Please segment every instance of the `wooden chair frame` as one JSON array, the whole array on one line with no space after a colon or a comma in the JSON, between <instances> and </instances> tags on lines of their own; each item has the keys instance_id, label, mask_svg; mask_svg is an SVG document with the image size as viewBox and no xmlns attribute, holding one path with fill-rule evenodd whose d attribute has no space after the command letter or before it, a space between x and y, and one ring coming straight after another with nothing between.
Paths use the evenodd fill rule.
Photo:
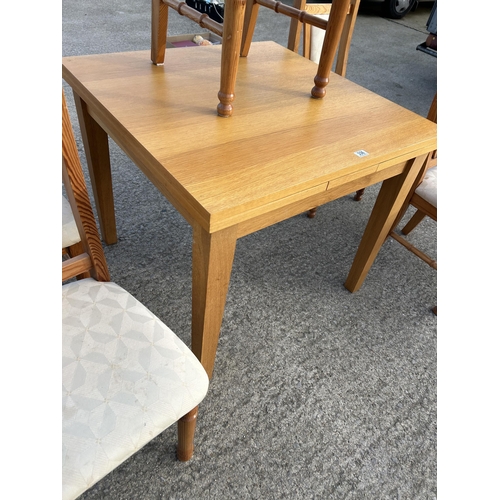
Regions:
<instances>
[{"instance_id":1,"label":"wooden chair frame","mask_svg":"<svg viewBox=\"0 0 500 500\"><path fill-rule=\"evenodd\" d=\"M176 10L181 15L187 17L201 26L222 37L223 41L222 46L220 89L218 93L219 103L217 107L217 112L220 117L230 117L233 110L232 103L234 99L234 91L237 73L245 7L245 0L231 0L225 3L224 17L225 23L219 23L211 19L207 14L203 14L190 7L180 0L152 0L152 25L151 58L154 65L164 65L168 20L168 8Z\"/></svg>"},{"instance_id":2,"label":"wooden chair frame","mask_svg":"<svg viewBox=\"0 0 500 500\"><path fill-rule=\"evenodd\" d=\"M233 111L234 92L240 55L244 57L248 55L260 5L298 20L326 30L325 38L316 76L314 80L315 85L311 91L312 97L321 98L325 96L331 70L351 0L336 0L327 21L295 7L288 6L274 0L229 0L225 1L224 23L219 23L209 18L207 14L202 14L190 7L180 0L152 0L152 25L151 58L154 65L164 65L168 20L168 9L172 8L182 15L222 37L221 73L220 88L218 93L219 103L216 110L220 117L230 117Z\"/></svg>"},{"instance_id":3,"label":"wooden chair frame","mask_svg":"<svg viewBox=\"0 0 500 500\"><path fill-rule=\"evenodd\" d=\"M80 254L69 258L62 263L62 282L66 281L85 273L89 273L96 281L107 282L111 280L105 256L86 185L70 118L63 91L62 96L62 176L67 195L81 238L81 245L84 251ZM177 421L178 435L177 456L180 461L187 461L191 459L194 449L194 438L198 408L196 407Z\"/></svg>"},{"instance_id":4,"label":"wooden chair frame","mask_svg":"<svg viewBox=\"0 0 500 500\"><path fill-rule=\"evenodd\" d=\"M98 281L111 281L105 257L86 186L70 119L63 92L62 101L62 176L67 195L80 236L83 253L72 255L62 263L62 280L65 281L83 273L89 273L91 277Z\"/></svg>"},{"instance_id":5,"label":"wooden chair frame","mask_svg":"<svg viewBox=\"0 0 500 500\"><path fill-rule=\"evenodd\" d=\"M311 91L311 95L316 98L323 98L326 94L326 87L329 81L329 76L340 41L346 18L350 10L351 0L335 0L332 5L329 20L322 19L307 11L300 8L301 0L295 0L294 6L288 6L272 0L248 0L245 18L241 56L247 56L249 51L258 15L259 6L263 6L290 17L298 22L314 26L326 31L323 45L316 75L314 79L315 84Z\"/></svg>"},{"instance_id":6,"label":"wooden chair frame","mask_svg":"<svg viewBox=\"0 0 500 500\"><path fill-rule=\"evenodd\" d=\"M388 237L391 237L426 263L432 268L437 270L437 262L428 255L417 248L395 231L397 227L410 205L414 206L417 210L401 231L402 235L407 235L427 216L437 222L437 208L414 192L418 186L423 180L428 169L437 165L437 149L429 154L425 166L417 178L390 231ZM437 124L437 94L436 94L431 105L427 118Z\"/></svg>"}]
</instances>

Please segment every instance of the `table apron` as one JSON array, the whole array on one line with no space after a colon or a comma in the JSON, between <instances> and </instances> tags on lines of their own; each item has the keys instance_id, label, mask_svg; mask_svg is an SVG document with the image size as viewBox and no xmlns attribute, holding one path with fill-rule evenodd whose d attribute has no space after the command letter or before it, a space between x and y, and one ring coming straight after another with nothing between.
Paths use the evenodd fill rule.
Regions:
<instances>
[{"instance_id":1,"label":"table apron","mask_svg":"<svg viewBox=\"0 0 500 500\"><path fill-rule=\"evenodd\" d=\"M358 190L377 183L400 174L404 171L407 160L382 170L373 171L366 175L346 182L340 178L334 183L328 184L328 189L305 198L275 209L251 219L238 223L237 228L237 237L239 238L307 211L312 208L318 207L325 204L354 192Z\"/></svg>"}]
</instances>

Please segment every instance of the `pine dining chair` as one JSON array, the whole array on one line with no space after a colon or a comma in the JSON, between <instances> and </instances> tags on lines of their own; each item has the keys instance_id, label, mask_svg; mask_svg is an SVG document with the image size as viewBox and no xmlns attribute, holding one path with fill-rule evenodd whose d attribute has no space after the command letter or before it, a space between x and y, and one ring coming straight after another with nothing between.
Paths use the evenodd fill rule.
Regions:
<instances>
[{"instance_id":1,"label":"pine dining chair","mask_svg":"<svg viewBox=\"0 0 500 500\"><path fill-rule=\"evenodd\" d=\"M429 255L409 242L405 237L419 225L425 217L428 217L437 223L437 149L428 156L423 173L417 179L411 191L397 217L388 235L395 240L435 270L437 270L437 261ZM428 113L427 118L437 124L437 93L434 98ZM410 219L401 230L401 235L396 229L411 205L416 210ZM437 306L434 306L432 310L437 316Z\"/></svg>"},{"instance_id":2,"label":"pine dining chair","mask_svg":"<svg viewBox=\"0 0 500 500\"><path fill-rule=\"evenodd\" d=\"M190 349L156 316L128 292L110 280L108 268L89 197L63 93L62 120L62 170L64 186L84 252L64 259L62 265L62 481L63 499L75 499L171 425L178 422L177 458L183 461L189 460L193 453L197 410L208 389L208 376ZM90 278L76 280L72 278L85 272L90 273Z\"/></svg>"},{"instance_id":3,"label":"pine dining chair","mask_svg":"<svg viewBox=\"0 0 500 500\"><path fill-rule=\"evenodd\" d=\"M393 238L433 268L437 270L437 262L432 258L420 250L410 243L396 231L396 228L410 206L413 206L416 210L412 217L401 230L402 235L407 235L416 228L425 217L429 217L437 223L437 150L429 154L424 170L417 180L398 216L389 234ZM431 105L427 118L437 124L437 94L436 94Z\"/></svg>"}]
</instances>

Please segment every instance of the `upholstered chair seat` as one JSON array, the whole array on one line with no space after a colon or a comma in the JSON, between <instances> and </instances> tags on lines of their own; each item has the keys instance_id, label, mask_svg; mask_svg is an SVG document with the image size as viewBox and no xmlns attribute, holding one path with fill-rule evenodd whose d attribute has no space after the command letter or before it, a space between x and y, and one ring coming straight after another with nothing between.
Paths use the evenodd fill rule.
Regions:
<instances>
[{"instance_id":1,"label":"upholstered chair seat","mask_svg":"<svg viewBox=\"0 0 500 500\"><path fill-rule=\"evenodd\" d=\"M310 60L318 64L320 59L321 52L325 37L325 30L318 28L314 26L311 26L310 50L311 50L310 56ZM328 20L329 14L314 14L318 17L322 19ZM349 47L345 49L348 51Z\"/></svg>"},{"instance_id":2,"label":"upholstered chair seat","mask_svg":"<svg viewBox=\"0 0 500 500\"><path fill-rule=\"evenodd\" d=\"M113 282L99 282L90 278L62 285L62 386L63 408L62 434L63 450L63 499L74 499L123 462L147 443L198 405L207 393L208 385L207 374L190 349L162 322L134 297Z\"/></svg>"}]
</instances>

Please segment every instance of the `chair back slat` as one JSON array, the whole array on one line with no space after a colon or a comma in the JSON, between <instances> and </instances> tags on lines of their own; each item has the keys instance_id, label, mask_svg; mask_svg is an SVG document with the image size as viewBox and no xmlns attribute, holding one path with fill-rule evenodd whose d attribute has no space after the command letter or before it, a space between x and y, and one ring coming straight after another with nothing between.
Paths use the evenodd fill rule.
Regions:
<instances>
[{"instance_id":1,"label":"chair back slat","mask_svg":"<svg viewBox=\"0 0 500 500\"><path fill-rule=\"evenodd\" d=\"M92 262L89 255L86 252L66 260L62 264L62 280L63 282L86 272L90 272L93 268Z\"/></svg>"}]
</instances>

